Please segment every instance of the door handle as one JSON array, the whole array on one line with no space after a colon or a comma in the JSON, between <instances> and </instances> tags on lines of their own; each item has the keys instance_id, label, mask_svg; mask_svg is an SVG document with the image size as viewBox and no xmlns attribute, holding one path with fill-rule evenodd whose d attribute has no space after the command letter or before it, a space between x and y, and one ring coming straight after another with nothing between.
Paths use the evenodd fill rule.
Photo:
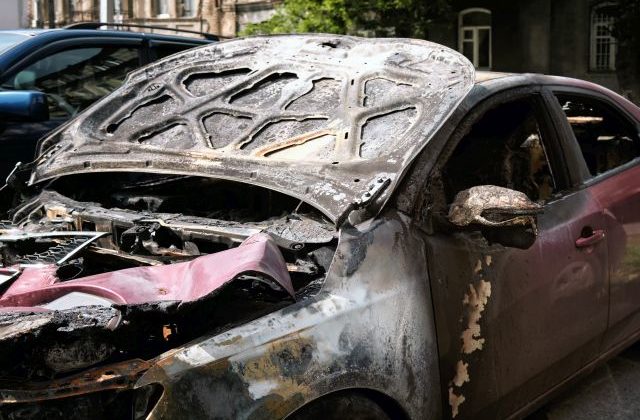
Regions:
<instances>
[{"instance_id":1,"label":"door handle","mask_svg":"<svg viewBox=\"0 0 640 420\"><path fill-rule=\"evenodd\" d=\"M576 240L575 243L576 247L581 248L589 247L594 245L599 242L605 238L605 231L601 229L592 230L588 229L588 233L585 235L584 231L587 229L583 229L583 233L581 237Z\"/></svg>"}]
</instances>

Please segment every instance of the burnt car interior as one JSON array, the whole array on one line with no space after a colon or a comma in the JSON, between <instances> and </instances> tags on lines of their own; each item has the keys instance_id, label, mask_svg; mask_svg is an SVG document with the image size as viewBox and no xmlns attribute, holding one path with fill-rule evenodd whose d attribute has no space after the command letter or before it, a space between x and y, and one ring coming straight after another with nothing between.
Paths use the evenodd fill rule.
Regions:
<instances>
[{"instance_id":1,"label":"burnt car interior","mask_svg":"<svg viewBox=\"0 0 640 420\"><path fill-rule=\"evenodd\" d=\"M548 131L534 96L527 96L519 99L511 99L497 103L481 113L469 116L463 130L453 135L460 140L452 142L452 149L441 156L441 169L435 171L432 181L434 223L445 231L452 231L451 215L448 211L459 205L458 199L465 199L469 203L483 201L488 208L478 210L476 222L469 224L469 229L476 230L480 227L484 237L490 241L522 248L528 248L535 239L535 219L532 215L541 211L540 205L551 199L560 189L553 175L545 141ZM506 203L510 201L521 203L515 207L508 206L500 209L490 205L490 201ZM493 226L481 226L480 219ZM470 188L477 197L469 197ZM507 226L512 221L518 226Z\"/></svg>"},{"instance_id":2,"label":"burnt car interior","mask_svg":"<svg viewBox=\"0 0 640 420\"><path fill-rule=\"evenodd\" d=\"M565 114L577 140L591 175L596 176L626 163L640 156L640 140L637 129L627 120L605 103L596 99L582 96L562 93L556 96Z\"/></svg>"},{"instance_id":3,"label":"burnt car interior","mask_svg":"<svg viewBox=\"0 0 640 420\"><path fill-rule=\"evenodd\" d=\"M336 248L335 228L317 209L284 194L243 183L190 176L120 173L100 173L63 177L51 182L37 194L13 212L13 219L0 224L0 256L4 270L0 275L0 307L34 306L57 311L31 314L32 328L26 327L17 335L5 334L0 352L0 377L38 380L49 380L79 369L134 358L150 358L198 336L253 319L267 312L312 296L319 291ZM117 287L111 290L126 297L128 285L118 290L121 273L143 278L159 287L144 302L112 299L107 295L94 294L95 287ZM208 281L202 270L225 271L224 259L247 262L249 268L234 272L233 278L195 294ZM69 288L70 293L50 295L40 304L35 301L37 293L27 292L28 286L39 282L49 287ZM9 311L0 316L0 325L10 325L18 314ZM44 358L32 350L50 348L53 354ZM180 274L156 270L164 266L174 267ZM249 251L256 242L262 243L256 254ZM85 316L77 320L79 307Z\"/></svg>"},{"instance_id":4,"label":"burnt car interior","mask_svg":"<svg viewBox=\"0 0 640 420\"><path fill-rule=\"evenodd\" d=\"M540 125L533 102L529 98L501 104L490 110L474 123L471 129L460 141L443 169L444 187L447 203L451 203L458 192L480 185L493 185L511 189L525 193L532 201L544 201L549 199L556 190L551 170L543 142Z\"/></svg>"}]
</instances>

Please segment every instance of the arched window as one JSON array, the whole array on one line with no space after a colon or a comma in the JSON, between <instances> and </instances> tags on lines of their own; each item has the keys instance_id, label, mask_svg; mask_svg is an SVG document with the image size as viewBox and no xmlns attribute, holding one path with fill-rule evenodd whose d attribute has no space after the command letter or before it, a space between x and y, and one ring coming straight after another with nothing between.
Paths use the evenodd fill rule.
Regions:
<instances>
[{"instance_id":1,"label":"arched window","mask_svg":"<svg viewBox=\"0 0 640 420\"><path fill-rule=\"evenodd\" d=\"M615 3L608 2L599 4L592 9L591 18L590 53L590 69L594 71L608 71L615 70L615 59L617 47L617 41L612 32L614 21L614 16Z\"/></svg>"},{"instance_id":2,"label":"arched window","mask_svg":"<svg viewBox=\"0 0 640 420\"><path fill-rule=\"evenodd\" d=\"M490 69L492 64L491 37L491 14L490 10L481 8L469 8L460 12L458 25L459 31L458 37L459 41L459 51L467 57L474 65L477 69Z\"/></svg>"}]
</instances>

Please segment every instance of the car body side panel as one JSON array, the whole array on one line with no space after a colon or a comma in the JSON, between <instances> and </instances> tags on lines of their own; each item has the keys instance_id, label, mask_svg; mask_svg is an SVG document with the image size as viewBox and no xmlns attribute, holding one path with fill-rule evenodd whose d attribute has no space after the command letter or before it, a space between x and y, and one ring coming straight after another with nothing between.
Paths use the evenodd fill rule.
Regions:
<instances>
[{"instance_id":1,"label":"car body side panel","mask_svg":"<svg viewBox=\"0 0 640 420\"><path fill-rule=\"evenodd\" d=\"M577 249L574 244L584 226L602 224L602 215L598 204L587 191L580 191L548 204L539 219L539 235L531 248L523 250L487 243L478 232L433 235L429 239L430 273L436 316L443 381L450 405L447 414L459 418L485 418L506 417L596 357L601 337L606 328L608 294L607 273L607 249L604 241L588 250Z\"/></svg>"},{"instance_id":2,"label":"car body side panel","mask_svg":"<svg viewBox=\"0 0 640 420\"><path fill-rule=\"evenodd\" d=\"M609 252L611 288L610 293L610 305L609 328L603 347L604 352L619 343L630 335L640 332L640 163L635 166L595 184L591 188L603 205L606 222L606 230Z\"/></svg>"},{"instance_id":3,"label":"car body side panel","mask_svg":"<svg viewBox=\"0 0 640 420\"><path fill-rule=\"evenodd\" d=\"M39 139L50 131L62 124L66 120L57 118L42 122L5 122L0 125L0 146L2 153L0 159L0 182L4 183L7 174L9 174L19 160L26 164L34 159L35 147Z\"/></svg>"},{"instance_id":4,"label":"car body side panel","mask_svg":"<svg viewBox=\"0 0 640 420\"><path fill-rule=\"evenodd\" d=\"M334 390L350 388L366 388L378 390L397 400L412 418L441 418L436 342L427 276L424 242L405 216L390 211L377 222L342 229L338 248L324 287L319 295L219 335L196 342L167 354L139 380L137 386L153 383L161 383L165 391L151 418L281 418L310 401Z\"/></svg>"},{"instance_id":5,"label":"car body side panel","mask_svg":"<svg viewBox=\"0 0 640 420\"><path fill-rule=\"evenodd\" d=\"M607 238L610 285L610 302L608 328L601 349L602 353L613 350L640 332L640 308L638 304L640 297L640 185L638 181L640 174L640 157L593 179L586 171L580 179L580 187L589 189L602 206L604 217L603 225ZM640 108L626 99L603 87L586 81L548 76L545 78L551 91L571 94L584 95L606 103L627 119L640 134ZM576 150L576 155L584 165L584 159L569 125L563 117L563 123L572 143Z\"/></svg>"}]
</instances>

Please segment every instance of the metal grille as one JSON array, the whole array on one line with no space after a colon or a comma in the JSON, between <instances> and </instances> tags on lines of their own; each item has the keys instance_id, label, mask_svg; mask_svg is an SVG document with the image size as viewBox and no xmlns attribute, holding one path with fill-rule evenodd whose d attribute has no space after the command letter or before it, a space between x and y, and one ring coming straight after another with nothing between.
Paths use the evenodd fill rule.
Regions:
<instances>
[{"instance_id":1,"label":"metal grille","mask_svg":"<svg viewBox=\"0 0 640 420\"><path fill-rule=\"evenodd\" d=\"M53 232L36 232L28 233L26 232L8 233L0 235L0 246L12 248L11 264L41 264L45 263L61 265L72 259L76 258L81 251L99 238L109 234L105 232L93 232L55 231ZM23 246L18 246L21 242Z\"/></svg>"},{"instance_id":2,"label":"metal grille","mask_svg":"<svg viewBox=\"0 0 640 420\"><path fill-rule=\"evenodd\" d=\"M42 264L47 263L54 264L61 260L85 242L87 241L87 237L71 237L67 238L59 239L57 244L53 245L45 251L37 253L22 255L16 260L16 263L21 264Z\"/></svg>"}]
</instances>

